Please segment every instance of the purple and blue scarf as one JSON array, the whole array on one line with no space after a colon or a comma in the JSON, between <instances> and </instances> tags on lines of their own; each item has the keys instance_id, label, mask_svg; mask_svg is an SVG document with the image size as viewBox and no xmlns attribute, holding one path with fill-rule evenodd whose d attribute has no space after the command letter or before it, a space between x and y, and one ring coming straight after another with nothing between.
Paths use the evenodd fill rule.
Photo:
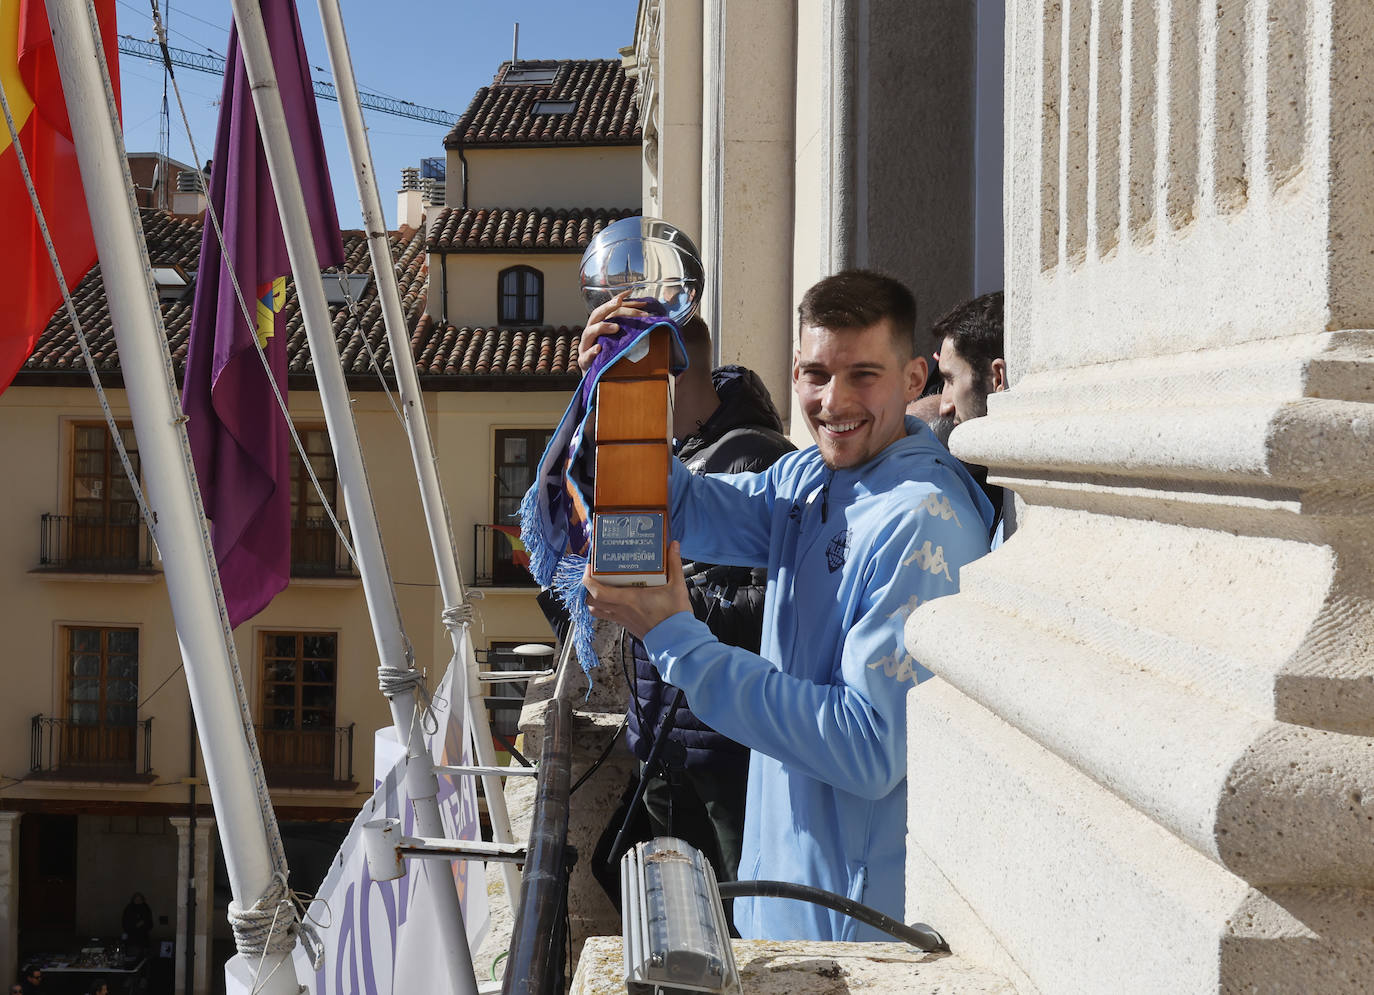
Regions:
<instances>
[{"instance_id":1,"label":"purple and blue scarf","mask_svg":"<svg viewBox=\"0 0 1374 995\"><path fill-rule=\"evenodd\" d=\"M530 572L541 587L552 589L572 618L571 636L582 668L587 671L598 664L592 642L592 622L582 581L590 550L595 445L593 416L595 391L604 372L633 349L656 328L664 325L672 332L671 374L679 373L688 366L678 326L672 320L662 317L614 318L621 332L600 338L601 350L592 362L538 464L535 480L522 499L520 510L521 537L530 556Z\"/></svg>"}]
</instances>

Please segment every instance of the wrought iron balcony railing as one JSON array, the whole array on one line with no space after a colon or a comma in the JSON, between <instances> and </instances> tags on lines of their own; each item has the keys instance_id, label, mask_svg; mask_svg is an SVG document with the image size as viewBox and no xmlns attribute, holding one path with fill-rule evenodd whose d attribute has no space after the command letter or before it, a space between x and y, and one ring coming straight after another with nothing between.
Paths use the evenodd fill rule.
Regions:
<instances>
[{"instance_id":1,"label":"wrought iron balcony railing","mask_svg":"<svg viewBox=\"0 0 1374 995\"><path fill-rule=\"evenodd\" d=\"M151 717L128 724L97 724L77 723L65 718L38 714L31 718L31 761L30 776L106 780L151 780Z\"/></svg>"},{"instance_id":2,"label":"wrought iron balcony railing","mask_svg":"<svg viewBox=\"0 0 1374 995\"><path fill-rule=\"evenodd\" d=\"M476 523L474 527L474 586L527 586L532 587L536 585L528 570L529 558L520 539L517 525L501 526Z\"/></svg>"},{"instance_id":3,"label":"wrought iron balcony railing","mask_svg":"<svg viewBox=\"0 0 1374 995\"><path fill-rule=\"evenodd\" d=\"M336 532L332 521L326 517L306 519L304 526L294 525L291 534L291 576L296 577L333 578L346 578L358 576L343 543ZM339 523L345 535L351 537L347 521L341 519Z\"/></svg>"},{"instance_id":4,"label":"wrought iron balcony railing","mask_svg":"<svg viewBox=\"0 0 1374 995\"><path fill-rule=\"evenodd\" d=\"M39 569L58 572L130 573L153 571L151 547L146 528L140 520L109 520L65 515L45 514L41 516Z\"/></svg>"},{"instance_id":5,"label":"wrought iron balcony railing","mask_svg":"<svg viewBox=\"0 0 1374 995\"><path fill-rule=\"evenodd\" d=\"M346 726L297 729L280 729L259 725L255 726L261 758L270 785L289 787L305 787L328 788L354 785L353 751L355 722Z\"/></svg>"}]
</instances>

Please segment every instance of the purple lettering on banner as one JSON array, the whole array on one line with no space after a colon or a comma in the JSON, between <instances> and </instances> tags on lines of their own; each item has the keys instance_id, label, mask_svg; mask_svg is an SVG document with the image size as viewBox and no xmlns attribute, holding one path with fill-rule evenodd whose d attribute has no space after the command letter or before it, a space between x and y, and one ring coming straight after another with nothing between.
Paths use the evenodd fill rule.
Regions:
<instances>
[{"instance_id":1,"label":"purple lettering on banner","mask_svg":"<svg viewBox=\"0 0 1374 995\"><path fill-rule=\"evenodd\" d=\"M379 894L384 907L389 934L389 945L393 960L397 946L397 926L396 903L390 882L374 882L364 863L363 872L363 890L360 904L359 921L363 939L363 969L365 989L368 995L375 995L378 991L371 952L377 948L371 935L372 922L370 912L371 897L374 891Z\"/></svg>"},{"instance_id":2,"label":"purple lettering on banner","mask_svg":"<svg viewBox=\"0 0 1374 995\"><path fill-rule=\"evenodd\" d=\"M353 917L354 907L354 885L350 884L346 891L336 955L334 992L358 992L357 966L354 948L356 944L355 925ZM344 982L343 962L347 957L351 984L345 988Z\"/></svg>"}]
</instances>

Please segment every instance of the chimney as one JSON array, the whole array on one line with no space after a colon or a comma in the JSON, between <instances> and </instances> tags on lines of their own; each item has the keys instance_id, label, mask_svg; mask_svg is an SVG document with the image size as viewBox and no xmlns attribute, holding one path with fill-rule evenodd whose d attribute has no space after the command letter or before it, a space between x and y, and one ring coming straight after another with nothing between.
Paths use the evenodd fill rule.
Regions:
<instances>
[{"instance_id":1,"label":"chimney","mask_svg":"<svg viewBox=\"0 0 1374 995\"><path fill-rule=\"evenodd\" d=\"M202 193L198 175L194 170L182 170L176 173L175 190L172 197L171 211L174 215L191 216L198 216L205 211L207 204L206 198ZM205 179L208 185L208 174Z\"/></svg>"},{"instance_id":2,"label":"chimney","mask_svg":"<svg viewBox=\"0 0 1374 995\"><path fill-rule=\"evenodd\" d=\"M424 193L421 186L419 167L403 167L401 188L398 194L397 214L398 226L420 229L424 219Z\"/></svg>"}]
</instances>

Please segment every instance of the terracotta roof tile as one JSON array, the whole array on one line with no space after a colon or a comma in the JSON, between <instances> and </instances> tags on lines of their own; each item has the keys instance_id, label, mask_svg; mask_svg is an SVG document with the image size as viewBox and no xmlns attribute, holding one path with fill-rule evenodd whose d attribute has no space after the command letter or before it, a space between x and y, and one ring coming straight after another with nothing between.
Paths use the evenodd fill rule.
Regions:
<instances>
[{"instance_id":1,"label":"terracotta roof tile","mask_svg":"<svg viewBox=\"0 0 1374 995\"><path fill-rule=\"evenodd\" d=\"M433 321L423 314L427 291L428 269L424 238L419 230L404 230L390 235L406 326L411 332L419 376L528 375L577 376L575 367L569 372L567 358L579 329L537 329L516 333L506 329L448 329L437 337ZM369 347L392 383L392 363L375 280L370 280L352 311L343 304L329 306L343 371L364 386L377 384L368 353ZM190 274L197 269L202 227L200 218L177 217L148 209L141 214L152 264L177 264ZM72 296L98 370L118 373L119 363L98 265L82 279ZM33 353L16 378L17 384L49 382L45 375L84 370L84 361L63 307L49 321ZM294 290L294 281L287 276L287 300L282 312L291 374L313 374L304 328ZM163 319L177 377L183 374L192 310L192 294L188 291L181 300L162 301ZM370 252L363 232L344 232L345 261L340 270L349 273L371 273ZM550 362L524 361L534 348L536 357L544 342L549 345ZM480 348L469 362L457 346L470 340ZM478 359L483 342L487 344L485 364Z\"/></svg>"},{"instance_id":2,"label":"terracotta roof tile","mask_svg":"<svg viewBox=\"0 0 1374 995\"><path fill-rule=\"evenodd\" d=\"M429 227L427 250L447 252L493 252L582 253L592 237L611 222L640 214L639 208L604 209L498 208L444 208Z\"/></svg>"},{"instance_id":3,"label":"terracotta roof tile","mask_svg":"<svg viewBox=\"0 0 1374 995\"><path fill-rule=\"evenodd\" d=\"M546 326L534 328L462 327L437 322L427 314L420 318L412 334L411 344L421 376L577 376L574 348L582 326Z\"/></svg>"},{"instance_id":4,"label":"terracotta roof tile","mask_svg":"<svg viewBox=\"0 0 1374 995\"><path fill-rule=\"evenodd\" d=\"M491 145L537 145L548 146L638 144L641 138L635 80L626 75L619 59L502 63L491 86L482 87L444 140L445 148ZM568 113L534 113L538 101L572 102L574 108ZM553 82L519 82L509 79L514 74L541 70L553 72Z\"/></svg>"}]
</instances>

